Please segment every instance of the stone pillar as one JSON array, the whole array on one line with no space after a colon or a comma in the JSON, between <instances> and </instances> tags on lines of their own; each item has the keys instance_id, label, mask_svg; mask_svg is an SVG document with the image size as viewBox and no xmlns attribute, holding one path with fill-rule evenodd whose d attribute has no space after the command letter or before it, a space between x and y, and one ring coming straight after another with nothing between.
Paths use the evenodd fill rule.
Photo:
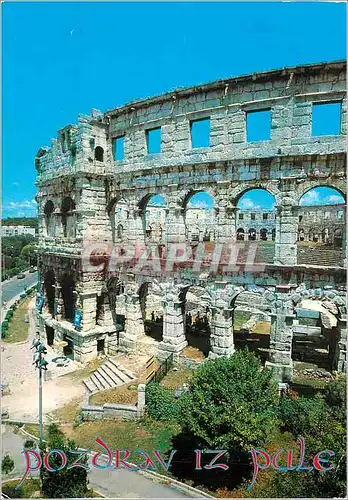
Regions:
<instances>
[{"instance_id":1,"label":"stone pillar","mask_svg":"<svg viewBox=\"0 0 348 500\"><path fill-rule=\"evenodd\" d=\"M185 242L186 240L185 210L182 206L178 205L177 200L168 200L167 208L165 233L166 237L166 242L170 243L175 242Z\"/></svg>"},{"instance_id":2,"label":"stone pillar","mask_svg":"<svg viewBox=\"0 0 348 500\"><path fill-rule=\"evenodd\" d=\"M207 292L211 299L210 306L212 312L211 335L210 343L211 345L211 350L209 354L209 359L213 359L220 356L231 356L234 352L233 323L233 301L243 289L242 287L237 287L222 281L216 281L211 289L207 289Z\"/></svg>"},{"instance_id":3,"label":"stone pillar","mask_svg":"<svg viewBox=\"0 0 348 500\"><path fill-rule=\"evenodd\" d=\"M101 296L101 302L100 307L98 312L97 325L104 327L107 327L114 328L114 321L113 316L110 305L109 297L107 293L103 293Z\"/></svg>"},{"instance_id":4,"label":"stone pillar","mask_svg":"<svg viewBox=\"0 0 348 500\"><path fill-rule=\"evenodd\" d=\"M346 315L345 315L338 318L337 331L338 331L337 342L335 348L333 368L334 370L343 373L347 372L347 321Z\"/></svg>"},{"instance_id":5,"label":"stone pillar","mask_svg":"<svg viewBox=\"0 0 348 500\"><path fill-rule=\"evenodd\" d=\"M55 285L54 284L55 290L55 299L54 312L54 316L56 320L61 321L64 316L64 303L63 299L61 286L59 284Z\"/></svg>"},{"instance_id":6,"label":"stone pillar","mask_svg":"<svg viewBox=\"0 0 348 500\"><path fill-rule=\"evenodd\" d=\"M145 411L145 406L146 404L145 399L145 395L146 385L144 384L139 384L138 387L138 392L137 411L137 415L138 417L142 417L144 415Z\"/></svg>"},{"instance_id":7,"label":"stone pillar","mask_svg":"<svg viewBox=\"0 0 348 500\"><path fill-rule=\"evenodd\" d=\"M292 287L286 285L278 285L276 288L275 299L272 305L271 320L270 345L270 350L269 361L267 361L265 366L271 369L274 373L276 379L280 382L288 382L292 380L293 374L292 348L293 332L293 321L296 316L293 312L293 304L289 294Z\"/></svg>"},{"instance_id":8,"label":"stone pillar","mask_svg":"<svg viewBox=\"0 0 348 500\"><path fill-rule=\"evenodd\" d=\"M126 352L130 352L136 350L138 339L145 335L144 324L140 304L139 295L135 290L135 286L127 286L126 299L125 330L119 334L119 343L120 349Z\"/></svg>"},{"instance_id":9,"label":"stone pillar","mask_svg":"<svg viewBox=\"0 0 348 500\"><path fill-rule=\"evenodd\" d=\"M220 243L236 241L236 221L237 207L231 205L227 199L220 200L215 208L216 215L215 224L216 229L215 233L215 237L216 241Z\"/></svg>"},{"instance_id":10,"label":"stone pillar","mask_svg":"<svg viewBox=\"0 0 348 500\"><path fill-rule=\"evenodd\" d=\"M187 345L187 342L185 334L185 323L184 316L185 312L184 303L180 297L180 294L182 290L179 286L169 282L169 286L165 287L166 284L163 284L165 288L164 291L164 296L163 335L163 340L160 344L159 349L162 351L179 354Z\"/></svg>"},{"instance_id":11,"label":"stone pillar","mask_svg":"<svg viewBox=\"0 0 348 500\"><path fill-rule=\"evenodd\" d=\"M130 209L129 218L127 222L128 226L128 240L134 244L138 242L144 243L145 239L145 231L143 225L143 220L142 211L137 207Z\"/></svg>"},{"instance_id":12,"label":"stone pillar","mask_svg":"<svg viewBox=\"0 0 348 500\"><path fill-rule=\"evenodd\" d=\"M283 194L282 198L277 201L276 235L275 246L275 264L292 265L297 265L297 246L298 224L298 207L296 202L294 193L290 191Z\"/></svg>"},{"instance_id":13,"label":"stone pillar","mask_svg":"<svg viewBox=\"0 0 348 500\"><path fill-rule=\"evenodd\" d=\"M81 329L83 331L87 331L96 328L96 316L97 300L96 293L81 293L80 295L82 316Z\"/></svg>"},{"instance_id":14,"label":"stone pillar","mask_svg":"<svg viewBox=\"0 0 348 500\"><path fill-rule=\"evenodd\" d=\"M230 308L218 307L212 306L211 336L210 340L211 348L209 355L209 359L215 359L216 357L223 356L230 357L234 352L233 323L233 310Z\"/></svg>"}]
</instances>

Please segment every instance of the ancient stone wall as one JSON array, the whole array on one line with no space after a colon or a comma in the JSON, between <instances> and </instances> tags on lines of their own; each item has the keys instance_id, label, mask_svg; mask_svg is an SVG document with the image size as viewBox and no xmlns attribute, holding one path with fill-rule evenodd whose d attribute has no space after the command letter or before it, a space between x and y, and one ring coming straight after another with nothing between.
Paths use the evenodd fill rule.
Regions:
<instances>
[{"instance_id":1,"label":"ancient stone wall","mask_svg":"<svg viewBox=\"0 0 348 500\"><path fill-rule=\"evenodd\" d=\"M65 126L48 147L40 148L36 158L39 214L40 272L42 277L52 270L57 285L55 299L59 307L53 314L54 327L61 333L65 319L59 281L69 271L75 287L76 309L82 316L81 326L74 329L73 342L79 345L81 361L96 355L97 340L111 334L110 344L128 350L139 348L145 334L138 290L142 280L132 268L122 274L111 268L113 280L125 282L126 290L114 299L109 286L110 270L102 266L98 271L84 268L81 261L87 246L102 244L107 247L113 242L137 244L148 242L147 208L152 196L160 194L166 200L163 232L150 235L164 245L174 242L194 243L198 236L187 213L192 195L205 190L213 199L211 240L218 243L237 242L237 204L243 194L252 188L265 189L275 197L274 256L262 271L249 271L244 268L228 274L205 275L175 271L168 286L168 277L156 276L163 298L163 332L162 351L179 352L185 345L185 301L182 297L182 287L200 284L218 290L217 296L224 296L226 287L245 287L256 284L265 287L305 282L308 288L339 285L344 282L344 270L335 266L313 266L313 261L299 266L297 247L299 229L300 199L310 188L329 185L345 195L346 73L344 61L285 69L214 82L206 85L174 91L165 95L136 102L102 113L94 109L90 116L79 115L77 125ZM233 353L233 316L230 303L214 299L211 306L212 330L212 356ZM312 109L315 104L341 103L340 131L338 135L312 136ZM267 140L249 141L248 118L258 111L270 112L270 135ZM208 146L194 147L193 130L198 120L209 120ZM160 152L148 154L148 135L154 128L160 128ZM118 339L116 304L121 294L125 325ZM114 159L115 140L124 136L124 159ZM42 293L48 293L42 279ZM275 355L271 363L278 363Z\"/></svg>"}]
</instances>

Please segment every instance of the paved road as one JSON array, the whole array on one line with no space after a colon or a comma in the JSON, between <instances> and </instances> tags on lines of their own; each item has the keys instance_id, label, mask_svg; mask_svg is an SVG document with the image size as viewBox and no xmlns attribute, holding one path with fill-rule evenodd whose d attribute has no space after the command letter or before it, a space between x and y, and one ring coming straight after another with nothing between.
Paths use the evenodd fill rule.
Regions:
<instances>
[{"instance_id":1,"label":"paved road","mask_svg":"<svg viewBox=\"0 0 348 500\"><path fill-rule=\"evenodd\" d=\"M28 288L36 283L38 279L38 273L36 272L34 273L25 273L26 277L22 279L19 279L15 277L10 280L3 283L2 286L2 301L6 301L6 302L10 300L24 291L25 284Z\"/></svg>"},{"instance_id":2,"label":"paved road","mask_svg":"<svg viewBox=\"0 0 348 500\"><path fill-rule=\"evenodd\" d=\"M186 494L171 487L157 483L146 477L136 472L127 471L123 469L117 470L109 468L107 469L99 469L93 468L89 474L89 486L93 488L109 498L124 498L128 499L147 498L157 499L162 498L180 499L185 498L203 498L198 495L188 493ZM22 476L25 470L25 461L24 456L20 453L23 449L23 444L26 438L20 433L14 434L11 426L2 424L1 428L2 434L2 455L9 453L15 463L15 470L11 473L11 477ZM33 471L32 476L38 475Z\"/></svg>"}]
</instances>

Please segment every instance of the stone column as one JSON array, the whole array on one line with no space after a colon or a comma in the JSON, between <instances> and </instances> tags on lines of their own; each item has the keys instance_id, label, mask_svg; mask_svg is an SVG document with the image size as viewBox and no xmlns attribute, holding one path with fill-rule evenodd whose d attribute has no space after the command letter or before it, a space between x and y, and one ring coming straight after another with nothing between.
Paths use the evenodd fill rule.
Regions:
<instances>
[{"instance_id":1,"label":"stone column","mask_svg":"<svg viewBox=\"0 0 348 500\"><path fill-rule=\"evenodd\" d=\"M209 354L209 359L213 359L220 356L231 356L234 352L233 323L233 301L243 289L242 287L237 287L222 281L216 281L211 289L207 289L207 293L210 298L210 307L212 312L211 333L210 343L211 345L211 350Z\"/></svg>"},{"instance_id":2,"label":"stone column","mask_svg":"<svg viewBox=\"0 0 348 500\"><path fill-rule=\"evenodd\" d=\"M82 293L79 295L81 303L80 309L81 309L82 314L81 331L87 331L96 328L96 318L97 298L96 293Z\"/></svg>"},{"instance_id":3,"label":"stone column","mask_svg":"<svg viewBox=\"0 0 348 500\"><path fill-rule=\"evenodd\" d=\"M298 207L296 206L296 202L291 193L286 193L278 203L277 208L276 229L275 252L275 264L292 265L297 265L297 245L298 223Z\"/></svg>"},{"instance_id":4,"label":"stone column","mask_svg":"<svg viewBox=\"0 0 348 500\"><path fill-rule=\"evenodd\" d=\"M218 307L212 306L211 336L210 341L211 349L209 353L209 359L215 359L216 357L223 356L230 357L234 352L233 323L233 310L230 308Z\"/></svg>"},{"instance_id":5,"label":"stone column","mask_svg":"<svg viewBox=\"0 0 348 500\"><path fill-rule=\"evenodd\" d=\"M343 373L347 373L347 320L346 315L345 315L338 318L337 329L338 332L337 341L335 348L333 368L334 370Z\"/></svg>"},{"instance_id":6,"label":"stone column","mask_svg":"<svg viewBox=\"0 0 348 500\"><path fill-rule=\"evenodd\" d=\"M184 318L185 310L184 303L180 296L181 294L182 288L170 282L163 284L164 300L163 304L164 308L163 323L163 340L158 349L163 352L179 354L187 345L187 342L185 334L185 322Z\"/></svg>"},{"instance_id":7,"label":"stone column","mask_svg":"<svg viewBox=\"0 0 348 500\"><path fill-rule=\"evenodd\" d=\"M178 200L168 200L166 212L166 229L165 227L166 242L170 243L177 242L185 242L186 240L185 210L181 205L178 205Z\"/></svg>"},{"instance_id":8,"label":"stone column","mask_svg":"<svg viewBox=\"0 0 348 500\"><path fill-rule=\"evenodd\" d=\"M143 220L142 211L138 207L134 207L130 209L129 218L127 222L128 226L128 240L134 244L138 242L144 243L145 239L145 231L143 225Z\"/></svg>"},{"instance_id":9,"label":"stone column","mask_svg":"<svg viewBox=\"0 0 348 500\"><path fill-rule=\"evenodd\" d=\"M126 295L126 299L125 330L119 334L119 343L120 349L126 352L131 352L136 350L138 339L145 335L144 324L140 304L139 296L135 286L127 286Z\"/></svg>"},{"instance_id":10,"label":"stone column","mask_svg":"<svg viewBox=\"0 0 348 500\"><path fill-rule=\"evenodd\" d=\"M57 285L54 285L55 289L55 299L54 312L54 316L56 320L61 321L64 316L64 303L63 299L61 286L59 284L55 284Z\"/></svg>"},{"instance_id":11,"label":"stone column","mask_svg":"<svg viewBox=\"0 0 348 500\"><path fill-rule=\"evenodd\" d=\"M101 298L101 302L99 310L99 312L97 320L97 325L104 327L108 327L112 329L114 328L114 321L113 316L110 305L109 296L107 293L102 293Z\"/></svg>"},{"instance_id":12,"label":"stone column","mask_svg":"<svg viewBox=\"0 0 348 500\"><path fill-rule=\"evenodd\" d=\"M286 285L276 285L275 299L271 307L271 315L270 350L269 361L266 362L265 366L271 369L274 373L276 379L280 382L288 382L292 380L293 374L292 348L293 332L293 321L296 316L293 312L293 304L289 294L292 287Z\"/></svg>"},{"instance_id":13,"label":"stone column","mask_svg":"<svg viewBox=\"0 0 348 500\"><path fill-rule=\"evenodd\" d=\"M237 207L230 204L229 200L224 199L220 200L215 208L216 215L215 224L216 229L215 234L215 238L217 242L221 243L226 242L230 243L236 241L236 221Z\"/></svg>"}]
</instances>

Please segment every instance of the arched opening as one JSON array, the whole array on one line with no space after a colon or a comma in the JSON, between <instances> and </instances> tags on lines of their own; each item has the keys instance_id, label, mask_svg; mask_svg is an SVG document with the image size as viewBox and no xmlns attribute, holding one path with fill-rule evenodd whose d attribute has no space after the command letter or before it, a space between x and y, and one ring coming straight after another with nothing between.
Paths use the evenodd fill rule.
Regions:
<instances>
[{"instance_id":1,"label":"arched opening","mask_svg":"<svg viewBox=\"0 0 348 500\"><path fill-rule=\"evenodd\" d=\"M245 235L244 229L242 228L238 228L237 231L237 241L244 241Z\"/></svg>"},{"instance_id":2,"label":"arched opening","mask_svg":"<svg viewBox=\"0 0 348 500\"><path fill-rule=\"evenodd\" d=\"M189 357L193 357L196 359L207 357L211 349L210 341L211 331L210 325L211 323L211 313L210 309L202 299L202 295L206 294L204 287L192 285L188 288L184 289L181 296L186 338L189 346L184 349L184 354Z\"/></svg>"},{"instance_id":3,"label":"arched opening","mask_svg":"<svg viewBox=\"0 0 348 500\"><path fill-rule=\"evenodd\" d=\"M146 197L140 202L139 207L141 211L143 228L146 240L159 243L164 241L164 236L166 216L166 201L159 193L154 195L150 195Z\"/></svg>"},{"instance_id":4,"label":"arched opening","mask_svg":"<svg viewBox=\"0 0 348 500\"><path fill-rule=\"evenodd\" d=\"M107 294L113 321L116 327L117 333L124 330L125 325L126 303L125 288L123 282L116 278L112 278L108 280L106 286ZM97 309L102 311L103 303L102 297L97 305Z\"/></svg>"},{"instance_id":5,"label":"arched opening","mask_svg":"<svg viewBox=\"0 0 348 500\"><path fill-rule=\"evenodd\" d=\"M267 241L268 239L268 230L264 228L263 227L260 231L260 240L263 241Z\"/></svg>"},{"instance_id":6,"label":"arched opening","mask_svg":"<svg viewBox=\"0 0 348 500\"><path fill-rule=\"evenodd\" d=\"M306 191L300 199L298 212L305 238L303 239L298 238L298 264L309 264L326 266L343 265L344 253L343 247L345 239L345 201L344 197L340 191L330 186L317 186Z\"/></svg>"},{"instance_id":7,"label":"arched opening","mask_svg":"<svg viewBox=\"0 0 348 500\"><path fill-rule=\"evenodd\" d=\"M54 205L52 201L48 200L45 205L44 207L45 221L45 225L46 235L49 236L54 236L54 221L53 217L54 209Z\"/></svg>"},{"instance_id":8,"label":"arched opening","mask_svg":"<svg viewBox=\"0 0 348 500\"><path fill-rule=\"evenodd\" d=\"M254 351L257 356L261 359L263 364L267 361L269 353L270 335L270 323L271 319L268 313L265 311L267 306L263 294L257 293L253 289L243 291L235 297L231 305L233 312L233 318L234 340L236 349L243 349L247 347L250 350Z\"/></svg>"},{"instance_id":9,"label":"arched opening","mask_svg":"<svg viewBox=\"0 0 348 500\"><path fill-rule=\"evenodd\" d=\"M123 228L122 224L118 224L117 229L117 238L118 240L122 240L123 238Z\"/></svg>"},{"instance_id":10,"label":"arched opening","mask_svg":"<svg viewBox=\"0 0 348 500\"><path fill-rule=\"evenodd\" d=\"M301 372L304 368L308 371L320 368L327 370L332 370L334 345L337 340L336 335L337 319L334 313L334 309L327 309L323 304L321 300L309 299L305 299L296 305L296 321L293 326L292 357L296 371Z\"/></svg>"},{"instance_id":11,"label":"arched opening","mask_svg":"<svg viewBox=\"0 0 348 500\"><path fill-rule=\"evenodd\" d=\"M55 276L53 271L49 270L45 275L44 280L45 292L46 290L47 304L48 310L51 315L55 315L54 307L55 309Z\"/></svg>"},{"instance_id":12,"label":"arched opening","mask_svg":"<svg viewBox=\"0 0 348 500\"><path fill-rule=\"evenodd\" d=\"M334 230L334 239L333 241L334 247L339 248L341 248L342 247L343 235L342 229L338 228Z\"/></svg>"},{"instance_id":13,"label":"arched opening","mask_svg":"<svg viewBox=\"0 0 348 500\"><path fill-rule=\"evenodd\" d=\"M248 232L248 240L251 241L255 241L256 239L256 229L254 228L250 228Z\"/></svg>"},{"instance_id":14,"label":"arched opening","mask_svg":"<svg viewBox=\"0 0 348 500\"><path fill-rule=\"evenodd\" d=\"M267 262L273 262L275 253L276 225L276 219L275 198L268 190L261 188L254 188L244 191L234 202L237 208L236 221L237 227L244 229L245 240L252 241L259 240L257 253L258 251L260 261Z\"/></svg>"},{"instance_id":15,"label":"arched opening","mask_svg":"<svg viewBox=\"0 0 348 500\"><path fill-rule=\"evenodd\" d=\"M64 308L64 318L69 321L73 321L75 313L76 294L75 291L75 284L74 280L72 276L67 274L62 277L61 283L61 291L63 300Z\"/></svg>"},{"instance_id":16,"label":"arched opening","mask_svg":"<svg viewBox=\"0 0 348 500\"><path fill-rule=\"evenodd\" d=\"M185 225L186 237L188 241L197 241L201 242L206 241L213 241L214 239L215 216L214 205L214 198L207 192L202 191L194 193L190 193L184 201L185 219Z\"/></svg>"},{"instance_id":17,"label":"arched opening","mask_svg":"<svg viewBox=\"0 0 348 500\"><path fill-rule=\"evenodd\" d=\"M75 202L69 197L65 197L62 202L61 209L62 224L63 232L64 237L75 237L76 233L76 229L75 212L74 214L75 208Z\"/></svg>"},{"instance_id":18,"label":"arched opening","mask_svg":"<svg viewBox=\"0 0 348 500\"><path fill-rule=\"evenodd\" d=\"M113 242L122 241L126 236L124 229L125 227L126 229L128 225L127 221L129 216L129 210L127 202L123 199L112 202L108 211L112 235Z\"/></svg>"},{"instance_id":19,"label":"arched opening","mask_svg":"<svg viewBox=\"0 0 348 500\"><path fill-rule=\"evenodd\" d=\"M163 341L163 310L162 297L154 292L151 282L145 282L140 286L138 294L139 294L140 307L144 324L145 332L146 335L157 341Z\"/></svg>"},{"instance_id":20,"label":"arched opening","mask_svg":"<svg viewBox=\"0 0 348 500\"><path fill-rule=\"evenodd\" d=\"M95 149L95 160L101 162L105 161L104 160L104 150L101 146L97 146Z\"/></svg>"},{"instance_id":21,"label":"arched opening","mask_svg":"<svg viewBox=\"0 0 348 500\"><path fill-rule=\"evenodd\" d=\"M303 229L301 229L303 228L299 229L298 234L298 240L301 241L305 241L305 234Z\"/></svg>"}]
</instances>

